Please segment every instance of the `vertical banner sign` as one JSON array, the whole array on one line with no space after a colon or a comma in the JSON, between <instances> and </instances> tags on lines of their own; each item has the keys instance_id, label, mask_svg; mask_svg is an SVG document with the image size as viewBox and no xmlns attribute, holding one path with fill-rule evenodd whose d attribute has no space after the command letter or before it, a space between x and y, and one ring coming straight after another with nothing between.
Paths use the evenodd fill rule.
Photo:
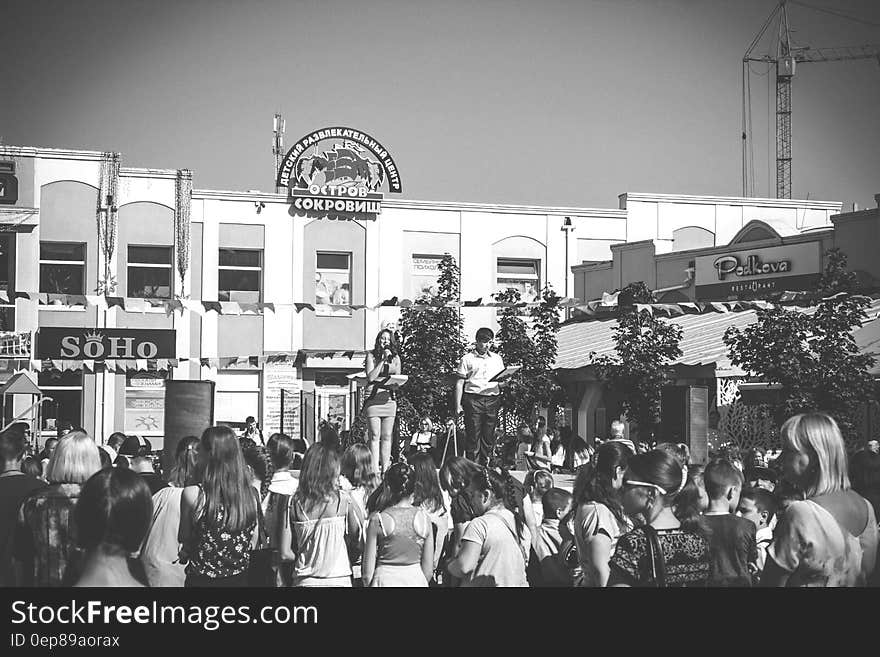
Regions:
<instances>
[{"instance_id":1,"label":"vertical banner sign","mask_svg":"<svg viewBox=\"0 0 880 657\"><path fill-rule=\"evenodd\" d=\"M402 186L399 170L388 150L372 137L364 132L345 127L331 127L312 132L295 143L283 158L277 175L276 186L288 188L292 215L340 220L375 220L380 212L383 196L381 189L385 188L392 193L402 193Z\"/></svg>"},{"instance_id":2,"label":"vertical banner sign","mask_svg":"<svg viewBox=\"0 0 880 657\"><path fill-rule=\"evenodd\" d=\"M263 380L262 420L261 425L264 435L268 436L273 433L280 432L283 424L284 433L292 437L298 437L299 433L298 422L299 398L298 392L301 388L301 382L297 375L297 369L286 362L278 363L267 362L264 367ZM292 393L296 392L296 404L288 404L289 407L283 408L282 401L282 390ZM282 412L285 416L282 424Z\"/></svg>"}]
</instances>

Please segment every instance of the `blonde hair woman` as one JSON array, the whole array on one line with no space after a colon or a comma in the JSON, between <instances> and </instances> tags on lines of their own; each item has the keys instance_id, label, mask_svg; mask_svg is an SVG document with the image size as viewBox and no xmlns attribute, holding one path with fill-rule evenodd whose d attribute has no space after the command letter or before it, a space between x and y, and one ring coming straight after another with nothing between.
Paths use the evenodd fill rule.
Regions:
<instances>
[{"instance_id":1,"label":"blonde hair woman","mask_svg":"<svg viewBox=\"0 0 880 657\"><path fill-rule=\"evenodd\" d=\"M785 480L804 493L805 499L791 502L776 528L761 580L764 586L862 586L875 567L878 535L877 522L871 504L851 489L844 442L836 422L823 412L795 415L784 423L781 430L783 449L780 457Z\"/></svg>"},{"instance_id":2,"label":"blonde hair woman","mask_svg":"<svg viewBox=\"0 0 880 657\"><path fill-rule=\"evenodd\" d=\"M19 512L19 523L17 531L21 533L21 540L16 542L16 554L25 572L25 583L37 586L58 586L73 584L78 577L82 553L77 547L77 529L74 518L74 512L83 484L101 468L99 449L91 437L82 432L71 432L61 438L46 468L46 477L50 485L31 494L23 503Z\"/></svg>"}]
</instances>

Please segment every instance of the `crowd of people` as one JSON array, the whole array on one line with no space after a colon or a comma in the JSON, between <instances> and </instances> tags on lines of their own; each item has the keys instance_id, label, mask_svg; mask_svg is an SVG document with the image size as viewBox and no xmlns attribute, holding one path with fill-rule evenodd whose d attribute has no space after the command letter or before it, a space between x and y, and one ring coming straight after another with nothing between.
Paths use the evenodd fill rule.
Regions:
<instances>
[{"instance_id":1,"label":"crowd of people","mask_svg":"<svg viewBox=\"0 0 880 657\"><path fill-rule=\"evenodd\" d=\"M555 484L551 433L542 425L528 453L545 458L531 460L522 482L504 468L450 455L438 465L430 448L422 449L417 436L405 457L380 473L369 445L353 444L343 451L332 440L307 447L283 434L273 434L263 447L255 442L253 427L240 436L224 425L178 440L173 464L162 477L155 470L144 439L114 433L101 447L85 431L75 430L48 442L39 472L26 473L27 433L15 425L0 434L0 585L7 586L297 587L696 586L877 586L878 525L875 505L880 501L880 454L869 448L848 457L839 429L830 416L812 413L792 417L782 426L782 452L773 465L760 452L746 457L727 449L703 466L692 464L686 446L664 442L649 450L618 436L588 450L587 462L578 468L572 493Z\"/></svg>"}]
</instances>

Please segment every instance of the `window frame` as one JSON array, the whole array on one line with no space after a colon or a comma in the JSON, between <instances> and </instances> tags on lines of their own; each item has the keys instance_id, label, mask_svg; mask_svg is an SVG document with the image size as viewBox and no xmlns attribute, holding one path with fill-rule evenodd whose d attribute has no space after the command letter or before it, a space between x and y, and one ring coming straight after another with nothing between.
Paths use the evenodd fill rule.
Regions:
<instances>
[{"instance_id":1,"label":"window frame","mask_svg":"<svg viewBox=\"0 0 880 657\"><path fill-rule=\"evenodd\" d=\"M174 298L175 288L174 253L174 246L168 245L146 244L126 244L126 290L128 298L138 298L162 300L170 300ZM150 297L130 295L131 289L131 272L132 268L145 269L158 269L167 270L169 274L169 293L167 297L163 296L156 296ZM167 250L170 256L168 264L162 263L149 263L133 262L130 258L131 248L150 248Z\"/></svg>"},{"instance_id":2,"label":"window frame","mask_svg":"<svg viewBox=\"0 0 880 657\"><path fill-rule=\"evenodd\" d=\"M38 275L39 279L39 292L42 294L53 294L84 295L86 291L87 280L88 242L57 241L51 240L40 240L39 245ZM44 278L42 274L43 265L82 267L82 290L73 292L48 292L43 289ZM43 259L42 248L44 244L51 245L64 245L76 247L82 247L83 253L82 260L67 260Z\"/></svg>"},{"instance_id":3,"label":"window frame","mask_svg":"<svg viewBox=\"0 0 880 657\"><path fill-rule=\"evenodd\" d=\"M495 266L495 283L497 291L505 291L511 289L519 289L502 283L502 279L522 282L535 280L535 287L536 299L540 298L541 290L541 271L542 263L541 259L531 258L521 258L497 256ZM514 266L521 265L531 265L534 269L535 274L532 276L521 274L506 274L499 271L503 262L510 263Z\"/></svg>"},{"instance_id":4,"label":"window frame","mask_svg":"<svg viewBox=\"0 0 880 657\"><path fill-rule=\"evenodd\" d=\"M218 252L218 286L217 297L219 301L231 301L228 297L228 293L232 292L256 292L258 296L257 301L252 303L263 303L264 282L265 278L263 274L264 264L264 249L229 247L219 247ZM221 290L219 271L256 271L259 276L259 281L258 290ZM259 266L226 265L219 264L221 260L220 255L223 251L243 251L253 253L257 253L259 257ZM225 291L227 294L227 299L220 298Z\"/></svg>"},{"instance_id":5,"label":"window frame","mask_svg":"<svg viewBox=\"0 0 880 657\"><path fill-rule=\"evenodd\" d=\"M321 250L315 252L315 276L323 273L336 274L346 273L348 277L347 283L349 296L347 305L353 304L352 290L353 284L352 280L353 258L353 253L349 251ZM350 317L354 314L351 309L339 308L332 308L327 304L319 304L317 301L317 290L315 290L315 316L326 317ZM318 258L323 255L347 256L348 266L346 270L335 268L320 268L318 265Z\"/></svg>"}]
</instances>

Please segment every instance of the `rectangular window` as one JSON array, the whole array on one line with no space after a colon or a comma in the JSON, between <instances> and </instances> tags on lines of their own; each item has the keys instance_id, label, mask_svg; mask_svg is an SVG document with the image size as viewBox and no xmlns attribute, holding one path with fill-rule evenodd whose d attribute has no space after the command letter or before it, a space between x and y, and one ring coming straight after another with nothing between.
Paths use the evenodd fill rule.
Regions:
<instances>
[{"instance_id":1,"label":"rectangular window","mask_svg":"<svg viewBox=\"0 0 880 657\"><path fill-rule=\"evenodd\" d=\"M262 269L262 250L233 249L221 248L219 254L218 300L248 303L259 303L261 299Z\"/></svg>"},{"instance_id":2,"label":"rectangular window","mask_svg":"<svg viewBox=\"0 0 880 657\"><path fill-rule=\"evenodd\" d=\"M68 423L74 427L81 426L82 389L83 381L82 371L50 371L38 373L38 385L45 397L50 397L53 401L44 403L42 418L42 430L48 432L56 432L60 425Z\"/></svg>"},{"instance_id":3,"label":"rectangular window","mask_svg":"<svg viewBox=\"0 0 880 657\"><path fill-rule=\"evenodd\" d=\"M125 433L132 433L147 436L163 436L164 430L165 372L141 372L134 374L126 374L124 429Z\"/></svg>"},{"instance_id":4,"label":"rectangular window","mask_svg":"<svg viewBox=\"0 0 880 657\"><path fill-rule=\"evenodd\" d=\"M540 260L533 260L498 258L497 263L497 286L499 290L515 289L519 290L523 302L535 302L539 297L541 287L540 282Z\"/></svg>"},{"instance_id":5,"label":"rectangular window","mask_svg":"<svg viewBox=\"0 0 880 657\"><path fill-rule=\"evenodd\" d=\"M40 292L54 294L85 294L85 279L86 247L85 243L40 242Z\"/></svg>"},{"instance_id":6,"label":"rectangular window","mask_svg":"<svg viewBox=\"0 0 880 657\"><path fill-rule=\"evenodd\" d=\"M411 286L411 299L415 300L423 296L427 296L431 297L436 295L438 291L438 281L440 273L439 265L442 260L442 256L421 254L413 254L412 259Z\"/></svg>"},{"instance_id":7,"label":"rectangular window","mask_svg":"<svg viewBox=\"0 0 880 657\"><path fill-rule=\"evenodd\" d=\"M129 297L142 298L168 299L172 298L173 262L173 248L161 246L128 246L128 263L127 272L128 278L127 293Z\"/></svg>"},{"instance_id":8,"label":"rectangular window","mask_svg":"<svg viewBox=\"0 0 880 657\"><path fill-rule=\"evenodd\" d=\"M351 303L351 253L333 253L325 252L316 254L316 276L315 299L316 309L315 314L321 316L350 316L352 312L348 309L332 309L326 304L341 304L346 305Z\"/></svg>"},{"instance_id":9,"label":"rectangular window","mask_svg":"<svg viewBox=\"0 0 880 657\"><path fill-rule=\"evenodd\" d=\"M247 417L252 416L260 420L260 371L252 370L222 370L217 374L215 394L215 411L216 421L233 426L243 426Z\"/></svg>"}]
</instances>

